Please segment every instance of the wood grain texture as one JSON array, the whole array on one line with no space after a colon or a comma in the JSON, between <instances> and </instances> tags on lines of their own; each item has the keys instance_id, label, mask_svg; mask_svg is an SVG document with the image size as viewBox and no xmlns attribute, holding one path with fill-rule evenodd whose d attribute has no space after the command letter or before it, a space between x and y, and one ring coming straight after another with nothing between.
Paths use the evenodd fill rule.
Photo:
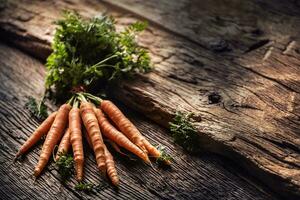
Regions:
<instances>
[{"instance_id":1,"label":"wood grain texture","mask_svg":"<svg viewBox=\"0 0 300 200\"><path fill-rule=\"evenodd\" d=\"M254 6L256 1L247 1L246 5L239 9L234 6L208 7L203 20L206 27L200 35L196 37L192 33L176 32L174 28L167 26L169 22L158 24L157 20L153 19L155 24L147 29L139 39L140 44L149 49L156 68L150 73L146 75L140 75L133 81L126 81L113 89L115 97L131 107L141 112L156 122L166 127L171 119L175 111L180 110L195 113L202 118L197 123L201 140L200 146L208 150L228 156L247 169L252 174L278 192L287 197L300 195L300 127L299 118L300 80L299 28L299 14L289 0L283 8L275 6L280 4L259 4L253 8L248 8L248 4ZM91 16L105 10L104 6L98 2L91 0L82 2L48 1L22 1L16 5L12 0L3 11L0 20L1 28L3 35L11 37L15 44L38 57L45 58L50 51L49 46L54 28L50 22L59 17L59 9L72 8L87 16ZM251 32L243 31L245 35L238 33L230 33L222 34L221 28L226 29L228 23L210 29L209 16L214 18L218 15L226 16L231 13L230 17L219 19L233 21L237 30L245 30L250 27ZM119 28L136 20L135 16L123 11L119 7L108 8L108 12L115 17ZM213 38L221 37L221 41L232 41L234 51L227 51L224 44L217 42L215 46L205 42L205 34L214 36ZM152 18L146 8L142 18ZM187 20L183 28L189 30L188 26L194 20ZM166 15L170 18L177 13L171 10ZM241 17L247 10L247 20ZM263 13L269 17L264 17L256 13ZM247 40L249 33L252 39ZM250 19L255 19L254 25ZM261 37L259 33L264 33Z\"/></svg>"},{"instance_id":2,"label":"wood grain texture","mask_svg":"<svg viewBox=\"0 0 300 200\"><path fill-rule=\"evenodd\" d=\"M125 113L132 113L128 116L137 126L140 131L154 144L161 144L167 147L168 151L175 159L171 169L146 166L141 162L129 160L112 151L115 158L117 168L121 181L119 191L114 190L113 186L109 185L107 180L100 176L91 150L86 147L85 178L85 182L97 184L97 190L91 194L87 194L74 190L75 178L73 178L64 186L60 184L59 176L52 160L42 175L34 183L32 176L34 167L38 160L42 142L34 148L19 161L13 164L11 163L18 149L34 130L39 125L24 108L24 103L28 94L37 97L42 94L45 70L42 64L17 50L0 43L0 79L3 84L0 85L0 132L0 137L2 142L0 146L0 189L1 199L225 199L253 199L257 200L268 199L277 199L268 193L265 188L254 182L249 181L249 177L245 177L237 167L231 167L232 163L218 156L204 154L198 157L187 155L179 146L174 144L165 129L162 128L130 110L125 110Z\"/></svg>"},{"instance_id":3,"label":"wood grain texture","mask_svg":"<svg viewBox=\"0 0 300 200\"><path fill-rule=\"evenodd\" d=\"M264 1L262 0L248 0L244 1L236 0L217 0L213 1L205 0L180 0L175 2L166 0L153 0L149 1L137 0L102 0L108 4L125 9L151 21L151 22L168 31L176 34L184 38L200 45L204 48L217 52L221 52L235 56L243 53L270 40L276 40L280 37L299 36L300 31L297 25L299 23L300 7L299 1L289 0L283 2L279 0Z\"/></svg>"}]
</instances>

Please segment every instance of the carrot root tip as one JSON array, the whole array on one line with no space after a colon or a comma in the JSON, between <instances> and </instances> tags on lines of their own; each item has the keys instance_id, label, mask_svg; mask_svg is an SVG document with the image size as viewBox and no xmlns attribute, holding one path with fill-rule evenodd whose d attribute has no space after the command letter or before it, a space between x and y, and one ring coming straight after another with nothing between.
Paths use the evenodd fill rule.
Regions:
<instances>
[{"instance_id":1,"label":"carrot root tip","mask_svg":"<svg viewBox=\"0 0 300 200\"><path fill-rule=\"evenodd\" d=\"M118 180L116 181L114 181L112 182L114 186L119 187L120 183L120 181Z\"/></svg>"},{"instance_id":2,"label":"carrot root tip","mask_svg":"<svg viewBox=\"0 0 300 200\"><path fill-rule=\"evenodd\" d=\"M19 157L18 155L15 155L12 161L12 163L15 163Z\"/></svg>"},{"instance_id":3,"label":"carrot root tip","mask_svg":"<svg viewBox=\"0 0 300 200\"><path fill-rule=\"evenodd\" d=\"M40 170L39 169L35 169L34 172L34 174L33 174L35 178L39 176L40 174Z\"/></svg>"},{"instance_id":4,"label":"carrot root tip","mask_svg":"<svg viewBox=\"0 0 300 200\"><path fill-rule=\"evenodd\" d=\"M81 182L83 178L82 177L78 177L76 178L78 182Z\"/></svg>"}]
</instances>

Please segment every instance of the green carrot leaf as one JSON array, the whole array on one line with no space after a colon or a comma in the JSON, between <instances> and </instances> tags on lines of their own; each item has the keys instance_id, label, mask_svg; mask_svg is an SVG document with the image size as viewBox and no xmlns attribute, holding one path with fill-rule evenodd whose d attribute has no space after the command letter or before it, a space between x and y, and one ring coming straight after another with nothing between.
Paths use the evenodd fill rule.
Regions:
<instances>
[{"instance_id":1,"label":"green carrot leaf","mask_svg":"<svg viewBox=\"0 0 300 200\"><path fill-rule=\"evenodd\" d=\"M62 19L55 22L57 26L52 45L53 52L48 58L46 63L47 69L46 83L45 84L47 89L52 89L55 93L67 95L74 87L83 86L88 92L94 88L104 87L108 84L112 82L123 78L130 77L134 74L140 72L148 72L151 68L150 58L147 51L138 45L136 38L137 34L146 28L147 23L143 22L137 22L130 25L121 32L117 32L115 26L115 22L112 17L104 16L100 16L89 19L85 19L76 12L65 11Z\"/></svg>"},{"instance_id":2,"label":"green carrot leaf","mask_svg":"<svg viewBox=\"0 0 300 200\"><path fill-rule=\"evenodd\" d=\"M175 116L172 121L172 122L169 123L171 132L175 142L182 146L188 151L193 152L197 152L199 149L199 137L196 129L193 123L192 116L193 118L193 113L183 114L185 113L180 112L176 112Z\"/></svg>"},{"instance_id":3,"label":"green carrot leaf","mask_svg":"<svg viewBox=\"0 0 300 200\"><path fill-rule=\"evenodd\" d=\"M48 117L48 115L47 106L45 105L43 99L41 102L37 103L36 99L30 96L28 98L27 96L27 101L25 105L25 107L28 111L29 109L30 114L37 119L37 120L42 121Z\"/></svg>"}]
</instances>

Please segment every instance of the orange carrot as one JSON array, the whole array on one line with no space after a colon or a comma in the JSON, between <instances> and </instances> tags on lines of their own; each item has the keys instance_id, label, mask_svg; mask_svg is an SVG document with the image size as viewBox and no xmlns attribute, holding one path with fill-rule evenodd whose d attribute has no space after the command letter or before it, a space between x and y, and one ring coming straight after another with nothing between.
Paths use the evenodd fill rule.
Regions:
<instances>
[{"instance_id":1,"label":"orange carrot","mask_svg":"<svg viewBox=\"0 0 300 200\"><path fill-rule=\"evenodd\" d=\"M81 102L80 109L81 116L89 137L91 141L96 158L97 164L100 171L104 173L106 171L106 167L104 151L104 145L103 140L97 119L93 110L93 107L91 103L87 102Z\"/></svg>"},{"instance_id":2,"label":"orange carrot","mask_svg":"<svg viewBox=\"0 0 300 200\"><path fill-rule=\"evenodd\" d=\"M87 142L88 142L90 148L93 149L92 143L85 128L84 127L83 132L85 137Z\"/></svg>"},{"instance_id":3,"label":"orange carrot","mask_svg":"<svg viewBox=\"0 0 300 200\"><path fill-rule=\"evenodd\" d=\"M83 176L83 172L84 156L82 138L81 125L81 121L79 108L75 105L71 110L69 114L69 119L70 139L70 143L71 141L73 151L75 164L76 174L76 178L78 181L82 181Z\"/></svg>"},{"instance_id":4,"label":"orange carrot","mask_svg":"<svg viewBox=\"0 0 300 200\"><path fill-rule=\"evenodd\" d=\"M109 151L106 146L104 146L106 162L107 173L109 178L111 179L113 185L118 186L119 184L119 179L115 165L115 163L113 159L113 157Z\"/></svg>"},{"instance_id":5,"label":"orange carrot","mask_svg":"<svg viewBox=\"0 0 300 200\"><path fill-rule=\"evenodd\" d=\"M122 155L126 156L132 160L135 160L131 158L131 156L123 152L122 151L118 145L114 142L110 140L108 140L108 142L115 151Z\"/></svg>"},{"instance_id":6,"label":"orange carrot","mask_svg":"<svg viewBox=\"0 0 300 200\"><path fill-rule=\"evenodd\" d=\"M147 151L146 149L143 141L144 139L143 137L136 127L131 123L129 119L125 117L123 113L117 108L117 106L110 101L108 100L102 100L100 106L101 104L101 108L109 117L115 124L120 130L120 131L128 137L136 146L140 147L143 151L147 153Z\"/></svg>"},{"instance_id":7,"label":"orange carrot","mask_svg":"<svg viewBox=\"0 0 300 200\"><path fill-rule=\"evenodd\" d=\"M56 116L54 121L48 133L44 143L43 146L39 161L36 167L35 166L34 174L36 177L39 176L42 171L46 165L52 153L55 146L58 142L60 139L67 124L68 120L68 115L71 108L72 107L68 104L63 104L59 109Z\"/></svg>"},{"instance_id":8,"label":"orange carrot","mask_svg":"<svg viewBox=\"0 0 300 200\"><path fill-rule=\"evenodd\" d=\"M107 119L104 115L104 114L100 109L96 108L94 108L94 111L98 119L98 121L100 125L101 130L104 136L105 136L110 140L116 143L120 146L124 148L133 153L142 159L144 162L149 163L150 163L150 161L146 153L145 153L134 144L124 135L113 126Z\"/></svg>"},{"instance_id":9,"label":"orange carrot","mask_svg":"<svg viewBox=\"0 0 300 200\"><path fill-rule=\"evenodd\" d=\"M68 153L69 150L71 145L70 140L70 132L69 127L65 132L63 138L62 138L60 143L58 147L57 153L55 159L56 160L58 160L61 153Z\"/></svg>"},{"instance_id":10,"label":"orange carrot","mask_svg":"<svg viewBox=\"0 0 300 200\"><path fill-rule=\"evenodd\" d=\"M16 158L20 156L26 152L35 144L40 140L43 135L46 135L50 128L56 116L57 112L55 112L53 113L47 117L47 119L43 121L43 122L33 133L22 146L17 153L15 157L17 157Z\"/></svg>"},{"instance_id":11,"label":"orange carrot","mask_svg":"<svg viewBox=\"0 0 300 200\"><path fill-rule=\"evenodd\" d=\"M118 186L119 184L119 178L117 174L116 167L115 169L115 164L112 156L105 145L104 143L104 151L106 162L107 173L112 182L115 186ZM92 148L92 144L88 134L85 134L87 140L90 147Z\"/></svg>"}]
</instances>

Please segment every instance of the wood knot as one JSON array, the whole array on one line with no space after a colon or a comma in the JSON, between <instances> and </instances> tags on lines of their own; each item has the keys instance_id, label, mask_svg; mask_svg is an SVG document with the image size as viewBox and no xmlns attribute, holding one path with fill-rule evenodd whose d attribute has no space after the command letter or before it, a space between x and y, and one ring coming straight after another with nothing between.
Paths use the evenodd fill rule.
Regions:
<instances>
[{"instance_id":1,"label":"wood knot","mask_svg":"<svg viewBox=\"0 0 300 200\"><path fill-rule=\"evenodd\" d=\"M209 94L208 97L208 103L211 104L215 104L220 103L222 98L221 95L216 92L213 92Z\"/></svg>"},{"instance_id":2,"label":"wood knot","mask_svg":"<svg viewBox=\"0 0 300 200\"><path fill-rule=\"evenodd\" d=\"M249 46L247 50L244 52L246 53L256 50L264 46L270 42L270 40L268 39L262 39L264 40L260 40Z\"/></svg>"},{"instance_id":3,"label":"wood knot","mask_svg":"<svg viewBox=\"0 0 300 200\"><path fill-rule=\"evenodd\" d=\"M209 48L215 52L221 53L222 52L232 51L231 50L231 49L227 41L223 39L216 39L212 41L209 44Z\"/></svg>"},{"instance_id":4,"label":"wood knot","mask_svg":"<svg viewBox=\"0 0 300 200\"><path fill-rule=\"evenodd\" d=\"M259 29L260 28L255 28L255 29L251 31L251 34L255 36L260 36L264 34L263 30Z\"/></svg>"}]
</instances>

